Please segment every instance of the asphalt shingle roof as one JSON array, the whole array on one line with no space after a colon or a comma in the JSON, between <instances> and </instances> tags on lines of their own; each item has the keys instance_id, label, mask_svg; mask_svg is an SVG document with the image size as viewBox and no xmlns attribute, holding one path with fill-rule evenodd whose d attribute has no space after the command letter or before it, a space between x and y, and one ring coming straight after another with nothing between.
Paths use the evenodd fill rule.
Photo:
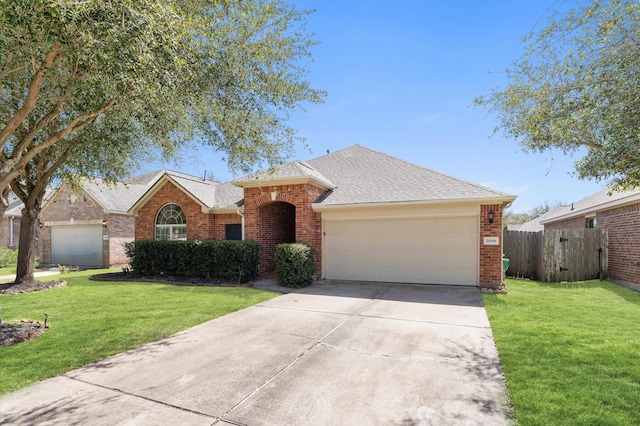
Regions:
<instances>
[{"instance_id":1,"label":"asphalt shingle roof","mask_svg":"<svg viewBox=\"0 0 640 426\"><path fill-rule=\"evenodd\" d=\"M321 201L321 205L333 205L427 201L458 201L462 200L496 198L515 199L514 196L435 171L358 145L354 146L310 160L308 164L324 176L337 187Z\"/></svg>"},{"instance_id":2,"label":"asphalt shingle roof","mask_svg":"<svg viewBox=\"0 0 640 426\"><path fill-rule=\"evenodd\" d=\"M541 220L542 223L551 223L558 220L562 220L570 217L582 215L590 211L598 210L598 208L610 203L619 201L622 204L627 198L640 195L640 190L614 191L609 196L610 188L605 188L595 193L578 201L565 206L561 206L553 210L549 216Z\"/></svg>"},{"instance_id":3,"label":"asphalt shingle roof","mask_svg":"<svg viewBox=\"0 0 640 426\"><path fill-rule=\"evenodd\" d=\"M544 230L544 227L541 222L553 217L559 213L565 211L568 206L562 205L556 207L549 211L529 221L517 226L514 230L525 232L538 232Z\"/></svg>"},{"instance_id":4,"label":"asphalt shingle roof","mask_svg":"<svg viewBox=\"0 0 640 426\"><path fill-rule=\"evenodd\" d=\"M214 182L175 171L163 170L138 176L116 184L109 184L99 179L84 182L84 189L109 211L126 213L164 176L170 178L208 208L239 206L243 203L243 188L237 185L262 180L267 181L290 180L309 178L330 189L316 202L322 205L338 205L424 201L454 201L480 199L496 199L513 200L514 196L434 171L358 145L354 146L307 161L298 160L273 169L261 172L227 183Z\"/></svg>"},{"instance_id":5,"label":"asphalt shingle roof","mask_svg":"<svg viewBox=\"0 0 640 426\"><path fill-rule=\"evenodd\" d=\"M82 184L84 190L88 193L102 206L110 212L125 213L129 210L152 185L162 175L162 171L142 175L126 181L110 184L98 178L83 181Z\"/></svg>"},{"instance_id":6,"label":"asphalt shingle roof","mask_svg":"<svg viewBox=\"0 0 640 426\"><path fill-rule=\"evenodd\" d=\"M298 160L270 169L263 171L235 180L236 184L241 186L247 183L260 182L264 184L274 183L275 184L279 181L288 181L298 179L312 179L328 188L333 188L336 186L331 182L317 170L308 163L301 160Z\"/></svg>"}]
</instances>

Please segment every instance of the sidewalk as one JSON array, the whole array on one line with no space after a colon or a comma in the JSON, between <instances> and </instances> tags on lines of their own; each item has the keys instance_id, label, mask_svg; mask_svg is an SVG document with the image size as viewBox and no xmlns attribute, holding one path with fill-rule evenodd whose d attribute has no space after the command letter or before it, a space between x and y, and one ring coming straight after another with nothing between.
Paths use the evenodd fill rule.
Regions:
<instances>
[{"instance_id":1,"label":"sidewalk","mask_svg":"<svg viewBox=\"0 0 640 426\"><path fill-rule=\"evenodd\" d=\"M52 270L48 271L38 271L34 272L34 276L37 277L42 277L47 276L58 275L61 273L57 270ZM8 275L0 276L0 284L5 284L11 282L15 280L15 274L11 274L13 275Z\"/></svg>"}]
</instances>

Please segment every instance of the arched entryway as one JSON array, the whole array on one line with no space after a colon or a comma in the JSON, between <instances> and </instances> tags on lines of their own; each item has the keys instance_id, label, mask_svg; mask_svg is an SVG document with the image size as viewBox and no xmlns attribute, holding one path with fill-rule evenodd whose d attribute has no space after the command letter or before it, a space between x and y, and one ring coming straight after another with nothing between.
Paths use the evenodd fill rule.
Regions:
<instances>
[{"instance_id":1,"label":"arched entryway","mask_svg":"<svg viewBox=\"0 0 640 426\"><path fill-rule=\"evenodd\" d=\"M262 246L263 252L259 269L260 273L270 272L275 271L275 252L277 244L286 243L291 243L296 241L296 207L290 203L284 202L271 202L258 208L258 241Z\"/></svg>"}]
</instances>

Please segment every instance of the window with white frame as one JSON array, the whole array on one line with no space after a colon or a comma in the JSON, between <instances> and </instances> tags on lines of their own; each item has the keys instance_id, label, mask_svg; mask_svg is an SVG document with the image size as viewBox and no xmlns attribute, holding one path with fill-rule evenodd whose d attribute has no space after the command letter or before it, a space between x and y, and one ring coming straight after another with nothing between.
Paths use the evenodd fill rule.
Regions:
<instances>
[{"instance_id":1,"label":"window with white frame","mask_svg":"<svg viewBox=\"0 0 640 426\"><path fill-rule=\"evenodd\" d=\"M184 213L178 205L174 204L168 204L161 208L157 215L155 227L155 240L186 240L186 218Z\"/></svg>"}]
</instances>

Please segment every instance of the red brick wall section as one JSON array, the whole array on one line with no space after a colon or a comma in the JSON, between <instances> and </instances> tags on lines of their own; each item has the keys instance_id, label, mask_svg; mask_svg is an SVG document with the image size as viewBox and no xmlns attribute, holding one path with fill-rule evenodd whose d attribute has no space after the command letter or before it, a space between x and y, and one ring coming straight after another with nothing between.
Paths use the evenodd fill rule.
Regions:
<instances>
[{"instance_id":1,"label":"red brick wall section","mask_svg":"<svg viewBox=\"0 0 640 426\"><path fill-rule=\"evenodd\" d=\"M275 270L275 253L277 245L283 243L291 243L296 242L296 209L295 205L284 202L271 202L258 207L258 239L262 245L263 254L261 260L261 269L264 271L271 271Z\"/></svg>"},{"instance_id":2,"label":"red brick wall section","mask_svg":"<svg viewBox=\"0 0 640 426\"><path fill-rule=\"evenodd\" d=\"M545 230L570 229L580 229L586 227L586 220L583 216L562 221L552 223L543 225Z\"/></svg>"},{"instance_id":3,"label":"red brick wall section","mask_svg":"<svg viewBox=\"0 0 640 426\"><path fill-rule=\"evenodd\" d=\"M210 237L216 240L224 240L226 237L226 224L241 224L242 220L241 216L237 214L217 214L214 218L213 235Z\"/></svg>"},{"instance_id":4,"label":"red brick wall section","mask_svg":"<svg viewBox=\"0 0 640 426\"><path fill-rule=\"evenodd\" d=\"M202 212L202 209L200 205L171 182L166 182L139 211L135 221L135 240L155 239L155 222L158 211L167 204L172 203L177 205L182 209L185 214L187 225L187 240L202 240L211 239L214 234L214 215Z\"/></svg>"},{"instance_id":5,"label":"red brick wall section","mask_svg":"<svg viewBox=\"0 0 640 426\"><path fill-rule=\"evenodd\" d=\"M119 267L128 265L129 260L125 253L124 244L134 241L134 218L128 215L116 214L110 214L108 217L107 231L109 235L109 240L103 240L103 258L106 254L107 258L105 263L112 267ZM105 244L107 248L105 250Z\"/></svg>"},{"instance_id":6,"label":"red brick wall section","mask_svg":"<svg viewBox=\"0 0 640 426\"><path fill-rule=\"evenodd\" d=\"M480 287L497 288L502 284L502 249L503 237L502 230L503 208L502 204L494 204L490 205L482 205L480 211L480 280ZM484 237L500 237L499 245L484 245ZM488 217L489 211L494 211L494 221L490 225Z\"/></svg>"},{"instance_id":7,"label":"red brick wall section","mask_svg":"<svg viewBox=\"0 0 640 426\"><path fill-rule=\"evenodd\" d=\"M596 218L596 227L608 230L608 274L611 279L640 284L640 204L633 204L597 213Z\"/></svg>"},{"instance_id":8,"label":"red brick wall section","mask_svg":"<svg viewBox=\"0 0 640 426\"><path fill-rule=\"evenodd\" d=\"M294 185L284 185L269 187L244 188L245 239L255 240L264 245L266 241L261 241L259 230L261 225L259 211L261 207L274 201L288 203L295 206L295 222L296 226L295 241L312 245L316 248L316 274L321 270L321 255L322 251L321 240L321 225L320 214L313 211L311 205L324 190L309 184L298 184ZM261 261L260 273L268 272L269 264ZM263 246L263 260L267 255ZM272 200L272 192L275 192L275 200Z\"/></svg>"}]
</instances>

